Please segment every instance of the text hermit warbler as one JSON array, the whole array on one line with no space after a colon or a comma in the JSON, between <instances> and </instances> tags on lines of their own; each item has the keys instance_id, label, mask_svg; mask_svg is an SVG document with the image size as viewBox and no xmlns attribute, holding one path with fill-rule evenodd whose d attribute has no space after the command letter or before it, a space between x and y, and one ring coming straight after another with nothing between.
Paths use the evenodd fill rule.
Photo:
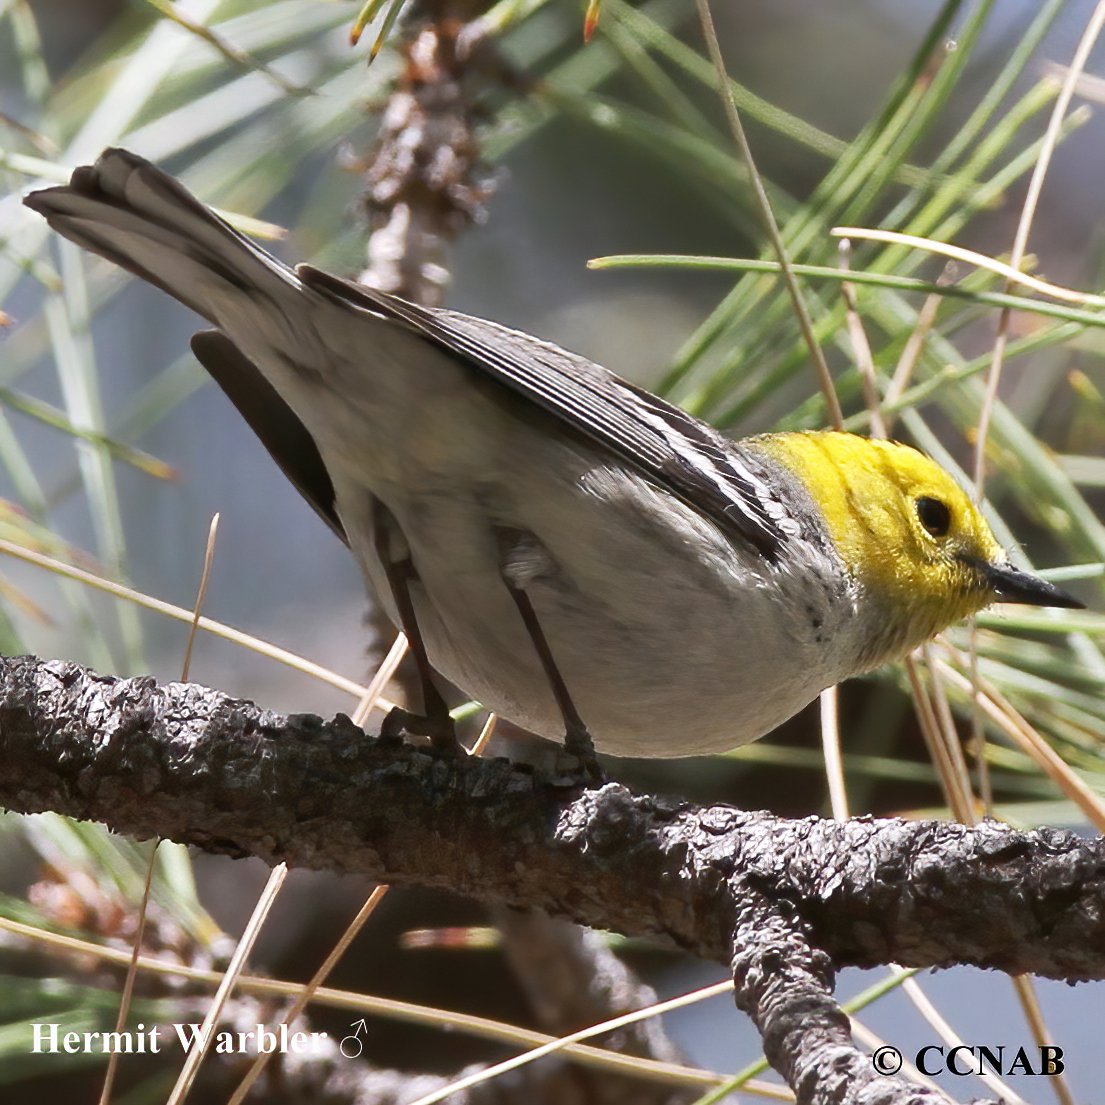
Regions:
<instances>
[{"instance_id":1,"label":"text hermit warbler","mask_svg":"<svg viewBox=\"0 0 1105 1105\"><path fill-rule=\"evenodd\" d=\"M1012 566L965 492L936 464L908 446L835 432L774 434L732 442L706 424L575 354L486 320L419 307L302 264L291 270L240 235L157 167L124 150L108 150L93 166L76 169L68 185L35 192L24 201L65 236L168 292L216 327L193 337L192 348L298 489L356 555L367 581L410 642L423 679L425 717L393 711L384 731L425 733L441 747L454 747L453 725L431 680L430 665L491 709L545 737L565 736L566 749L594 770L594 749L619 756L669 757L726 751L765 734L833 684L898 656L993 601L1078 607L1067 593Z\"/></svg>"}]
</instances>

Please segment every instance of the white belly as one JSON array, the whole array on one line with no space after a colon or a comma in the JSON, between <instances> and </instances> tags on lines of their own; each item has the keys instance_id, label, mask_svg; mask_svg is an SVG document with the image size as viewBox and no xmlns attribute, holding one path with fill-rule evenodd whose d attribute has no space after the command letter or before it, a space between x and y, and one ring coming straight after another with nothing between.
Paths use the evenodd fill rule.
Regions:
<instances>
[{"instance_id":1,"label":"white belly","mask_svg":"<svg viewBox=\"0 0 1105 1105\"><path fill-rule=\"evenodd\" d=\"M373 489L399 522L419 578L411 587L420 629L434 668L492 710L543 736L560 740L565 728L534 649L500 573L499 527L532 532L548 552L555 568L526 588L559 670L599 752L623 756L684 756L726 751L756 738L786 720L846 672L853 605L827 602L823 588L810 588L759 563L753 553L740 555L718 531L671 496L621 469L609 469L585 447L535 459L530 435L501 427L493 433L501 446L518 435L517 448L487 465L482 479L460 480L414 464L399 484ZM342 483L337 498L347 532L369 532L371 497L355 482ZM373 540L355 544L366 576L392 618L397 619Z\"/></svg>"},{"instance_id":2,"label":"white belly","mask_svg":"<svg viewBox=\"0 0 1105 1105\"><path fill-rule=\"evenodd\" d=\"M851 672L859 647L854 595L764 564L753 550L739 548L677 499L607 460L583 440L547 434L544 414L504 401L494 385L473 386L473 375L422 342L417 352L376 346L371 370L357 368L357 349L335 351L325 381L284 376L279 386L319 443L337 492L337 509L365 576L394 622L397 617L372 533L374 499L379 499L399 523L419 579L411 586L419 627L434 668L490 709L547 738L561 739L565 728L538 658L500 574L500 528L532 532L549 553L554 568L526 588L559 670L599 752L622 756L667 757L723 752L760 736L797 712L823 689ZM352 378L362 371L372 383Z\"/></svg>"}]
</instances>

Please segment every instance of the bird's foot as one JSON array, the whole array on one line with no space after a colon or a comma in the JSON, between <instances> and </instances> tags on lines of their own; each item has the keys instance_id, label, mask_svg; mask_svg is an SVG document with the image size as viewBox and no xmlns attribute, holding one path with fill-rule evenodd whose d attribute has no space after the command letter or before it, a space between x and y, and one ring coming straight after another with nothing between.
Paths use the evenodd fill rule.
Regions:
<instances>
[{"instance_id":1,"label":"bird's foot","mask_svg":"<svg viewBox=\"0 0 1105 1105\"><path fill-rule=\"evenodd\" d=\"M556 772L559 777L566 777L571 783L597 787L602 786L608 781L606 775L597 758L592 738L585 726L581 724L569 726L565 736L564 745L556 759Z\"/></svg>"},{"instance_id":2,"label":"bird's foot","mask_svg":"<svg viewBox=\"0 0 1105 1105\"><path fill-rule=\"evenodd\" d=\"M399 707L393 707L386 716L381 726L378 739L385 744L402 744L404 735L411 735L428 737L434 750L443 756L456 757L463 748L457 739L454 720L447 714L439 717L417 714Z\"/></svg>"}]
</instances>

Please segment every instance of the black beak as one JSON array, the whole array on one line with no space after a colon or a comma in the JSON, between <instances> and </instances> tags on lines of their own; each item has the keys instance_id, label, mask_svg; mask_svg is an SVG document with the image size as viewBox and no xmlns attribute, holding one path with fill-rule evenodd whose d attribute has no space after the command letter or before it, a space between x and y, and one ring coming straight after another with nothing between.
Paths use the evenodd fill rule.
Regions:
<instances>
[{"instance_id":1,"label":"black beak","mask_svg":"<svg viewBox=\"0 0 1105 1105\"><path fill-rule=\"evenodd\" d=\"M983 563L978 565L986 581L996 594L998 602L1021 604L1045 607L1058 607L1084 610L1085 605L1060 587L1021 570L1008 563L1002 564Z\"/></svg>"}]
</instances>

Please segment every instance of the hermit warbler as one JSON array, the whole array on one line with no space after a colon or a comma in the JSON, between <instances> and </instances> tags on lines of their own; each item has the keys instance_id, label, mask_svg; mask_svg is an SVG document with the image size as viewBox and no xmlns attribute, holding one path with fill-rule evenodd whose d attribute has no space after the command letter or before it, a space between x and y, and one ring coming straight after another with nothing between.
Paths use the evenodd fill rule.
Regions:
<instances>
[{"instance_id":1,"label":"hermit warbler","mask_svg":"<svg viewBox=\"0 0 1105 1105\"><path fill-rule=\"evenodd\" d=\"M722 752L760 737L835 683L893 659L996 600L1048 606L1080 606L1062 590L1012 566L972 501L946 472L911 447L834 432L773 434L734 442L684 412L583 358L534 337L455 312L423 308L302 264L291 270L237 233L169 176L131 153L110 149L66 185L35 192L26 199L58 232L168 292L216 327L194 337L192 348L299 490L350 548L391 620L407 634L424 680L425 715L392 714L385 732L416 731L454 748L451 722L431 679L431 666L494 711L546 737L564 736L568 750L593 766L593 748L618 756L670 757Z\"/></svg>"}]
</instances>

